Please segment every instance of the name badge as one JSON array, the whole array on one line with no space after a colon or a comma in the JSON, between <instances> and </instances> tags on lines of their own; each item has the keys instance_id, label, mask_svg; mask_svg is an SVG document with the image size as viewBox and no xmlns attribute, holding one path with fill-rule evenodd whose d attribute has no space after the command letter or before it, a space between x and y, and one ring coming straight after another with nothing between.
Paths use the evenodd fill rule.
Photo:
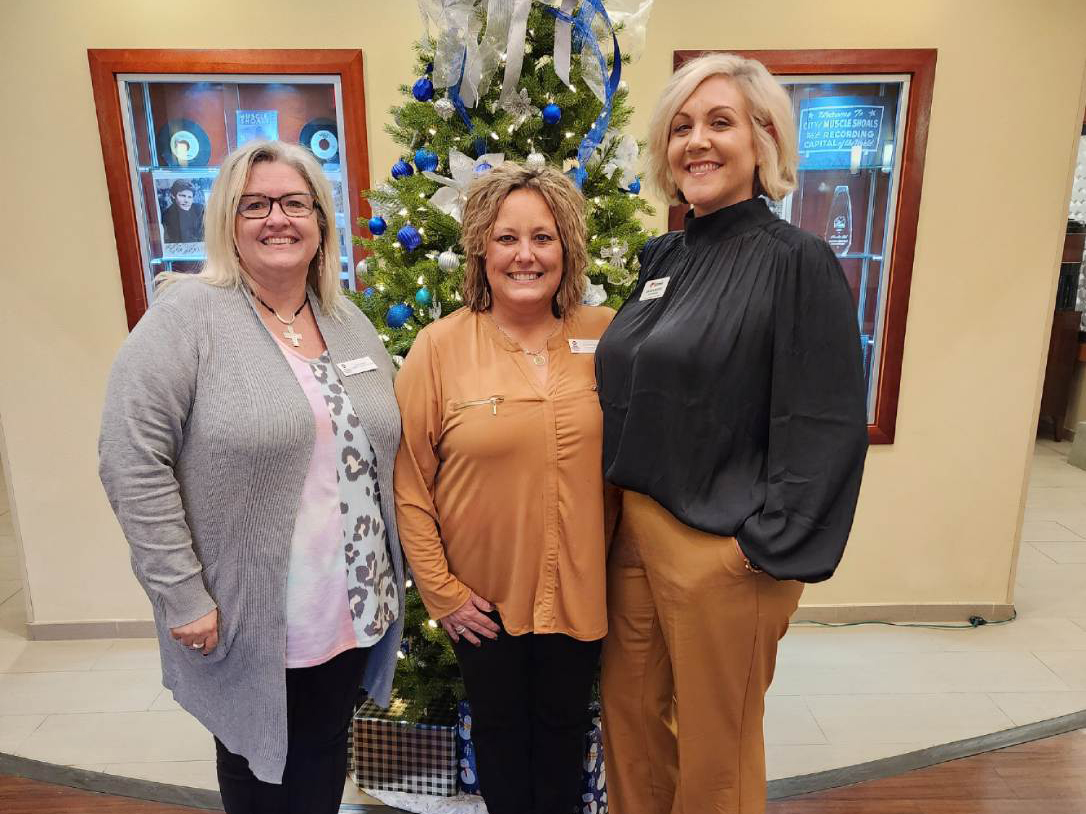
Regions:
<instances>
[{"instance_id":1,"label":"name badge","mask_svg":"<svg viewBox=\"0 0 1086 814\"><path fill-rule=\"evenodd\" d=\"M339 363L336 365L344 376L351 376L363 372L373 371L378 369L377 364L368 356L363 357Z\"/></svg>"},{"instance_id":2,"label":"name badge","mask_svg":"<svg viewBox=\"0 0 1086 814\"><path fill-rule=\"evenodd\" d=\"M639 299L643 301L655 299L662 297L670 281L670 277L665 277L652 280L647 282Z\"/></svg>"},{"instance_id":3,"label":"name badge","mask_svg":"<svg viewBox=\"0 0 1086 814\"><path fill-rule=\"evenodd\" d=\"M596 351L599 341L598 339L569 339L568 343L572 354L591 354Z\"/></svg>"}]
</instances>

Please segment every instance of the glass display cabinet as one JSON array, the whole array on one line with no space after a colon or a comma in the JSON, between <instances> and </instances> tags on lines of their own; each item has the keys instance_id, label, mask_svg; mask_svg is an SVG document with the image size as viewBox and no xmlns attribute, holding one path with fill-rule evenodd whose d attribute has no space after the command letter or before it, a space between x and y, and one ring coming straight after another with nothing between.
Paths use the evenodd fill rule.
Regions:
<instances>
[{"instance_id":1,"label":"glass display cabinet","mask_svg":"<svg viewBox=\"0 0 1086 814\"><path fill-rule=\"evenodd\" d=\"M161 271L198 272L204 258L203 212L223 157L253 139L276 139L307 146L321 164L336 196L334 219L340 235L341 274L345 287L354 287L355 248L350 239L362 207L361 192L368 184L360 51L90 51L89 55L130 328L153 299L153 278Z\"/></svg>"},{"instance_id":2,"label":"glass display cabinet","mask_svg":"<svg viewBox=\"0 0 1086 814\"><path fill-rule=\"evenodd\" d=\"M892 443L894 437L911 273L936 55L934 50L840 51L736 51L764 63L790 93L796 124L799 159L797 188L781 202L769 202L780 218L824 238L839 259L855 301L868 396L869 435L872 443ZM673 207L668 221L672 229L680 228L687 207ZM680 51L675 54L675 68L704 52Z\"/></svg>"}]
</instances>

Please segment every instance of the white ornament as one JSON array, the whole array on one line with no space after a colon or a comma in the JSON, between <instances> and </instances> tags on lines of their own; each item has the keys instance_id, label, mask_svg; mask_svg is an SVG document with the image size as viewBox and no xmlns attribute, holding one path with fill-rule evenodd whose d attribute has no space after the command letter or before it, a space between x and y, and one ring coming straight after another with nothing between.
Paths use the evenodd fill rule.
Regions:
<instances>
[{"instance_id":1,"label":"white ornament","mask_svg":"<svg viewBox=\"0 0 1086 814\"><path fill-rule=\"evenodd\" d=\"M356 265L355 270L357 277L364 277L368 270L368 263L366 258L362 258Z\"/></svg>"},{"instance_id":2,"label":"white ornament","mask_svg":"<svg viewBox=\"0 0 1086 814\"><path fill-rule=\"evenodd\" d=\"M454 272L460 267L460 260L457 254L449 249L441 253L438 258L438 264L440 269L448 274Z\"/></svg>"},{"instance_id":3,"label":"white ornament","mask_svg":"<svg viewBox=\"0 0 1086 814\"><path fill-rule=\"evenodd\" d=\"M585 274L585 286L582 304L590 306L597 306L603 304L607 299L607 294L603 284L594 284Z\"/></svg>"},{"instance_id":4,"label":"white ornament","mask_svg":"<svg viewBox=\"0 0 1086 814\"><path fill-rule=\"evenodd\" d=\"M527 157L525 163L527 168L534 171L542 170L546 165L546 159L543 154L536 152L532 152Z\"/></svg>"},{"instance_id":5,"label":"white ornament","mask_svg":"<svg viewBox=\"0 0 1086 814\"><path fill-rule=\"evenodd\" d=\"M466 201L467 188L474 179L477 167L486 163L491 169L504 163L504 153L485 154L473 160L458 150L452 149L449 155L449 170L452 177L444 177L430 171L423 172L424 176L444 186L430 198L430 203L436 208L460 222L463 205Z\"/></svg>"},{"instance_id":6,"label":"white ornament","mask_svg":"<svg viewBox=\"0 0 1086 814\"><path fill-rule=\"evenodd\" d=\"M429 314L432 320L436 320L440 318L442 314L442 307L440 302L435 301L429 309Z\"/></svg>"},{"instance_id":7,"label":"white ornament","mask_svg":"<svg viewBox=\"0 0 1086 814\"><path fill-rule=\"evenodd\" d=\"M444 121L448 121L456 110L451 100L446 97L442 97L434 102L434 106L437 113Z\"/></svg>"}]
</instances>

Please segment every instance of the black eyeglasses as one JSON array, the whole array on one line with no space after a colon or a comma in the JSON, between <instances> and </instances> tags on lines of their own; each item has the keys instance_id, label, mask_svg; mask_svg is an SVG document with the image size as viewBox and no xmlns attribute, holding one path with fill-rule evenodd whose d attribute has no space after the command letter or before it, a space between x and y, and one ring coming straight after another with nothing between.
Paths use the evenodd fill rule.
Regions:
<instances>
[{"instance_id":1,"label":"black eyeglasses","mask_svg":"<svg viewBox=\"0 0 1086 814\"><path fill-rule=\"evenodd\" d=\"M241 195L237 211L240 216L251 219L263 219L270 215L274 204L278 203L283 214L288 217L297 218L305 217L311 214L316 206L314 196L308 193L293 193L277 197L271 197L261 194Z\"/></svg>"}]
</instances>

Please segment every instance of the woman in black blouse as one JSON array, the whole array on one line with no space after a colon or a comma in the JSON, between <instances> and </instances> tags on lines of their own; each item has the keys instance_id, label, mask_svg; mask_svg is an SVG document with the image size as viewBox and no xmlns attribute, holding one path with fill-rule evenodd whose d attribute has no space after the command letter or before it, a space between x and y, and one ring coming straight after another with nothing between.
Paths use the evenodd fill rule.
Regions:
<instances>
[{"instance_id":1,"label":"woman in black blouse","mask_svg":"<svg viewBox=\"0 0 1086 814\"><path fill-rule=\"evenodd\" d=\"M825 242L775 217L760 196L781 199L794 187L797 161L791 102L761 63L728 54L699 57L677 72L664 90L653 117L649 143L650 176L666 197L693 205L684 228L646 243L637 286L601 340L595 357L603 418L606 479L623 488L622 515L608 565L609 636L604 645L602 691L610 805L617 814L669 814L673 811L760 814L765 808L764 695L772 679L777 647L806 583L829 579L840 560L854 514L867 444L865 390L854 302L837 259Z\"/></svg>"}]
</instances>

